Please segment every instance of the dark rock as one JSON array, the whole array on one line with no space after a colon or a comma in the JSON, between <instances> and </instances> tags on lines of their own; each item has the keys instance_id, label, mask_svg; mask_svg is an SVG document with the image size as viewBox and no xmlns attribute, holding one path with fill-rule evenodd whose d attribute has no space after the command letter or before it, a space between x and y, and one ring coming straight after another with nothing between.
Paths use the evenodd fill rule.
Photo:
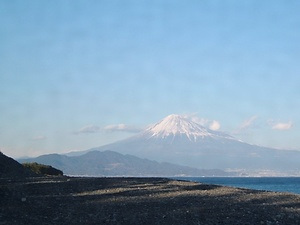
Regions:
<instances>
[{"instance_id":1,"label":"dark rock","mask_svg":"<svg viewBox=\"0 0 300 225\"><path fill-rule=\"evenodd\" d=\"M25 168L19 163L13 159L5 155L1 152L0 153L0 178L21 178L33 176L37 176L33 172Z\"/></svg>"}]
</instances>

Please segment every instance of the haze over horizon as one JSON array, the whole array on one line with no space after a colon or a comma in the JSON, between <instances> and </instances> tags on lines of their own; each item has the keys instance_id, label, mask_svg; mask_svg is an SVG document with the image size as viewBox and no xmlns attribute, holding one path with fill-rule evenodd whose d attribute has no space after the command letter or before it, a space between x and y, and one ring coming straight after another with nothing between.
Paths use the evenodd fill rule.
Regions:
<instances>
[{"instance_id":1,"label":"haze over horizon","mask_svg":"<svg viewBox=\"0 0 300 225\"><path fill-rule=\"evenodd\" d=\"M231 0L201 1L182 2L178 1L83 1L77 0L55 1L0 1L0 150L11 157L34 156L50 153L63 153L78 150L83 150L107 144L133 135L170 114L178 114L188 116L211 129L225 132L248 143L272 148L300 150L300 115L299 111L300 95L299 87L300 81L300 29L300 1L281 1L263 2L256 0L244 2Z\"/></svg>"}]
</instances>

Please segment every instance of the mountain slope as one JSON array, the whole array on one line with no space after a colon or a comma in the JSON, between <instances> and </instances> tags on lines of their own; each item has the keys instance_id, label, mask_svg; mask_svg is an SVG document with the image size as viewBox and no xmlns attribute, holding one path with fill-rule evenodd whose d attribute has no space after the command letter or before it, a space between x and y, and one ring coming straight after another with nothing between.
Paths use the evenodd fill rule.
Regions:
<instances>
[{"instance_id":1,"label":"mountain slope","mask_svg":"<svg viewBox=\"0 0 300 225\"><path fill-rule=\"evenodd\" d=\"M36 158L26 159L22 159L21 162L35 162L47 164L62 170L68 175L77 175L100 176L179 176L183 175L188 176L226 176L235 175L232 173L227 173L221 170L202 170L184 166L180 166L168 163L158 163L158 162L140 158L130 155L123 155L119 153L111 151L106 151L102 152L98 151L91 151L87 153L79 156L68 156L56 154L44 155Z\"/></svg>"},{"instance_id":2,"label":"mountain slope","mask_svg":"<svg viewBox=\"0 0 300 225\"><path fill-rule=\"evenodd\" d=\"M123 154L131 154L136 156L153 160L170 162L182 165L200 168L211 169L215 168L222 169L251 169L284 171L295 170L300 170L300 151L285 151L262 147L248 144L236 139L233 137L222 132L213 131L200 125L187 118L177 115L170 115L155 125L150 127L136 136L107 145L88 150L96 150L100 151L107 150L117 151Z\"/></svg>"},{"instance_id":3,"label":"mountain slope","mask_svg":"<svg viewBox=\"0 0 300 225\"><path fill-rule=\"evenodd\" d=\"M0 178L21 178L33 176L37 176L34 173L26 168L25 168L19 163L13 159L5 155L1 152L0 153Z\"/></svg>"}]
</instances>

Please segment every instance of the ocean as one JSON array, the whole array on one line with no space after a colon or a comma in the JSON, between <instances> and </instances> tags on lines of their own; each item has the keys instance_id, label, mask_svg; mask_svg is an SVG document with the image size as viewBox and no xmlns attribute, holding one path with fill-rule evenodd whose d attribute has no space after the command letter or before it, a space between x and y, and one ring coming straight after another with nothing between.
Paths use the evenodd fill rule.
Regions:
<instances>
[{"instance_id":1,"label":"ocean","mask_svg":"<svg viewBox=\"0 0 300 225\"><path fill-rule=\"evenodd\" d=\"M300 177L179 177L175 179L186 180L209 184L214 184L227 186L245 188L259 190L263 190L281 192L289 192L297 194L300 194Z\"/></svg>"}]
</instances>

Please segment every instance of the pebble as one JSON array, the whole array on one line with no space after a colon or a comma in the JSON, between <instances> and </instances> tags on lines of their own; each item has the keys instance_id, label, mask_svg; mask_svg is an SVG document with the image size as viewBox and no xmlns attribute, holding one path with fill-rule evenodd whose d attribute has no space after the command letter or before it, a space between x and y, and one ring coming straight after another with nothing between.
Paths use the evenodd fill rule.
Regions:
<instances>
[{"instance_id":1,"label":"pebble","mask_svg":"<svg viewBox=\"0 0 300 225\"><path fill-rule=\"evenodd\" d=\"M207 190L203 191L204 187L192 182L178 181L156 178L79 178L69 178L71 182L44 182L42 186L37 182L13 185L9 183L0 183L4 187L11 191L7 193L22 193L11 200L13 196L4 196L0 202L0 225L13 224L55 224L59 225L66 224L89 224L125 224L143 224L180 225L184 224L195 225L213 225L217 224L232 225L258 224L263 225L295 225L300 223L300 196L291 194L281 194L269 192L250 191L218 186L213 188L206 184ZM20 200L27 203L20 205ZM142 186L144 191L138 188ZM22 197L23 193L27 197ZM111 194L102 194L106 192Z\"/></svg>"}]
</instances>

